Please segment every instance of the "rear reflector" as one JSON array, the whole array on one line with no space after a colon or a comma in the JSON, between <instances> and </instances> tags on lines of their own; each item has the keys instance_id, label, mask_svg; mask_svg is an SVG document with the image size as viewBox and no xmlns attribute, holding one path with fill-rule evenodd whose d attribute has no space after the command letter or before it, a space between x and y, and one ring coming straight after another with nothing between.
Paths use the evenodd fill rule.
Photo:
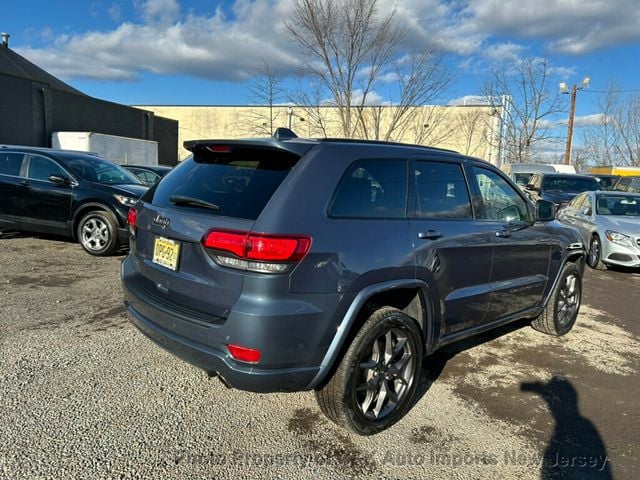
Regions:
<instances>
[{"instance_id":1,"label":"rear reflector","mask_svg":"<svg viewBox=\"0 0 640 480\"><path fill-rule=\"evenodd\" d=\"M128 212L127 219L127 221L131 235L135 235L136 231L137 213L137 212L134 208L130 208Z\"/></svg>"},{"instance_id":2,"label":"rear reflector","mask_svg":"<svg viewBox=\"0 0 640 480\"><path fill-rule=\"evenodd\" d=\"M260 359L262 353L258 350L231 344L227 346L230 354L236 360L242 361L248 363L257 363Z\"/></svg>"},{"instance_id":3,"label":"rear reflector","mask_svg":"<svg viewBox=\"0 0 640 480\"><path fill-rule=\"evenodd\" d=\"M208 249L215 251L214 260L221 265L234 268L266 273L282 273L290 270L291 265L300 261L309 251L312 243L311 237L304 235L283 235L261 234L230 230L211 230L203 237L202 244Z\"/></svg>"}]
</instances>

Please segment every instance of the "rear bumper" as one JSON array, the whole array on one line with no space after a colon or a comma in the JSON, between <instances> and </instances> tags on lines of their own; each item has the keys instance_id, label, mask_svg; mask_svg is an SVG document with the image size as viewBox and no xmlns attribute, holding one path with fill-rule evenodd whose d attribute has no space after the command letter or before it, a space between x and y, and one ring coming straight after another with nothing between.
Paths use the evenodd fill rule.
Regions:
<instances>
[{"instance_id":1,"label":"rear bumper","mask_svg":"<svg viewBox=\"0 0 640 480\"><path fill-rule=\"evenodd\" d=\"M139 287L140 270L149 268L142 265L143 261L129 254L120 265L124 297L133 324L155 343L182 359L212 374L220 375L231 387L254 392L275 392L308 390L319 370L321 362L336 329L328 328L337 301L338 295L314 295L313 298L298 296L294 299L283 298L266 301L263 297L241 296L226 317L218 317L194 310L188 305L177 305L169 290L165 296ZM262 354L259 364L250 364L235 360L228 352L227 345L231 343L260 350ZM217 295L215 290L202 295Z\"/></svg>"},{"instance_id":2,"label":"rear bumper","mask_svg":"<svg viewBox=\"0 0 640 480\"><path fill-rule=\"evenodd\" d=\"M144 334L155 343L181 359L198 367L210 374L216 374L223 378L225 382L232 387L242 390L261 393L301 391L306 389L317 373L320 368L288 369L260 369L250 366L245 367L238 365L230 358L229 354L206 346L177 335L145 318L125 300L133 324Z\"/></svg>"}]
</instances>

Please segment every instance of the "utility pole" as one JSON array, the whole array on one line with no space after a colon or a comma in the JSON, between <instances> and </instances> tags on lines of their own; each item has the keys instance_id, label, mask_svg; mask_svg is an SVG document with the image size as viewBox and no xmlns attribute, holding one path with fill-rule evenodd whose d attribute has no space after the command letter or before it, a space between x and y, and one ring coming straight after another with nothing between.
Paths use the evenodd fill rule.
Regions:
<instances>
[{"instance_id":1,"label":"utility pole","mask_svg":"<svg viewBox=\"0 0 640 480\"><path fill-rule=\"evenodd\" d=\"M570 113L568 121L568 129L566 147L564 161L568 166L571 162L571 152L573 129L577 91L589 87L591 76L585 76L579 86L575 85L574 84L570 92L565 82L561 82L559 85L561 94L571 94L571 100Z\"/></svg>"},{"instance_id":2,"label":"utility pole","mask_svg":"<svg viewBox=\"0 0 640 480\"><path fill-rule=\"evenodd\" d=\"M565 155L565 164L569 165L571 162L571 149L572 145L573 125L574 121L575 107L577 92L577 87L578 86L574 85L571 92L571 100L570 113L568 123L568 131L566 144Z\"/></svg>"}]
</instances>

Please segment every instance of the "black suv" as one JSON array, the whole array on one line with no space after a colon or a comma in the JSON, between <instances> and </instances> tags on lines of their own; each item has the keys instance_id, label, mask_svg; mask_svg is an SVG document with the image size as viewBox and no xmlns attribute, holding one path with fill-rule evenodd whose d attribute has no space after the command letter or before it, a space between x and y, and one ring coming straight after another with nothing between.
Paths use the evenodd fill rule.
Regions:
<instances>
[{"instance_id":1,"label":"black suv","mask_svg":"<svg viewBox=\"0 0 640 480\"><path fill-rule=\"evenodd\" d=\"M88 153L19 146L0 146L0 229L8 229L69 236L79 241L83 248L92 255L108 255L114 253L120 245L128 244L127 216L129 209L147 189L135 176L113 163Z\"/></svg>"},{"instance_id":2,"label":"black suv","mask_svg":"<svg viewBox=\"0 0 640 480\"><path fill-rule=\"evenodd\" d=\"M587 191L596 191L602 189L597 180L592 176L587 175L547 173L533 174L525 188L525 191L534 202L541 200L546 200L555 203L557 208L559 209L565 206L576 196L580 193Z\"/></svg>"},{"instance_id":3,"label":"black suv","mask_svg":"<svg viewBox=\"0 0 640 480\"><path fill-rule=\"evenodd\" d=\"M506 176L490 164L449 151L399 144L344 140L275 139L266 140L194 141L185 144L194 157L181 163L143 196L131 212L131 251L121 265L125 302L134 324L153 341L234 387L255 392L314 390L322 411L333 421L360 434L373 434L393 424L409 410L419 380L422 358L443 345L521 318L530 318L535 329L561 336L572 328L580 306L584 250L578 231L553 221L554 205L543 201L535 208Z\"/></svg>"}]
</instances>

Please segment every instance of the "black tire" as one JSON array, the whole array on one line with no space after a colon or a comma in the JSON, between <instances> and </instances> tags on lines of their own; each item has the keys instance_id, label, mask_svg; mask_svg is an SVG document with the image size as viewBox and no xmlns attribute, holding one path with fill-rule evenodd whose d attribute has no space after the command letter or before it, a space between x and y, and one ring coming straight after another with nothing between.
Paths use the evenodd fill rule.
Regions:
<instances>
[{"instance_id":1,"label":"black tire","mask_svg":"<svg viewBox=\"0 0 640 480\"><path fill-rule=\"evenodd\" d=\"M564 335L570 331L575 323L579 310L581 300L582 288L582 281L580 269L575 263L568 262L563 268L556 284L554 287L548 302L543 312L539 317L532 321L531 326L535 329L541 332L556 336L560 336Z\"/></svg>"},{"instance_id":2,"label":"black tire","mask_svg":"<svg viewBox=\"0 0 640 480\"><path fill-rule=\"evenodd\" d=\"M84 215L78 224L76 232L79 243L89 254L97 256L109 256L116 252L119 246L117 231L117 222L112 213L102 210L95 210Z\"/></svg>"},{"instance_id":3,"label":"black tire","mask_svg":"<svg viewBox=\"0 0 640 480\"><path fill-rule=\"evenodd\" d=\"M607 265L603 263L601 259L602 243L599 236L596 234L594 234L591 239L588 252L586 261L587 265L592 268L598 270L607 270Z\"/></svg>"},{"instance_id":4,"label":"black tire","mask_svg":"<svg viewBox=\"0 0 640 480\"><path fill-rule=\"evenodd\" d=\"M383 307L373 313L366 321L349 346L337 369L327 384L322 389L315 391L316 398L321 410L327 417L338 425L360 435L371 435L390 427L404 416L410 407L418 384L423 351L422 336L419 327L415 321L401 311L390 307ZM392 351L391 356L385 361L385 349Z\"/></svg>"}]
</instances>

